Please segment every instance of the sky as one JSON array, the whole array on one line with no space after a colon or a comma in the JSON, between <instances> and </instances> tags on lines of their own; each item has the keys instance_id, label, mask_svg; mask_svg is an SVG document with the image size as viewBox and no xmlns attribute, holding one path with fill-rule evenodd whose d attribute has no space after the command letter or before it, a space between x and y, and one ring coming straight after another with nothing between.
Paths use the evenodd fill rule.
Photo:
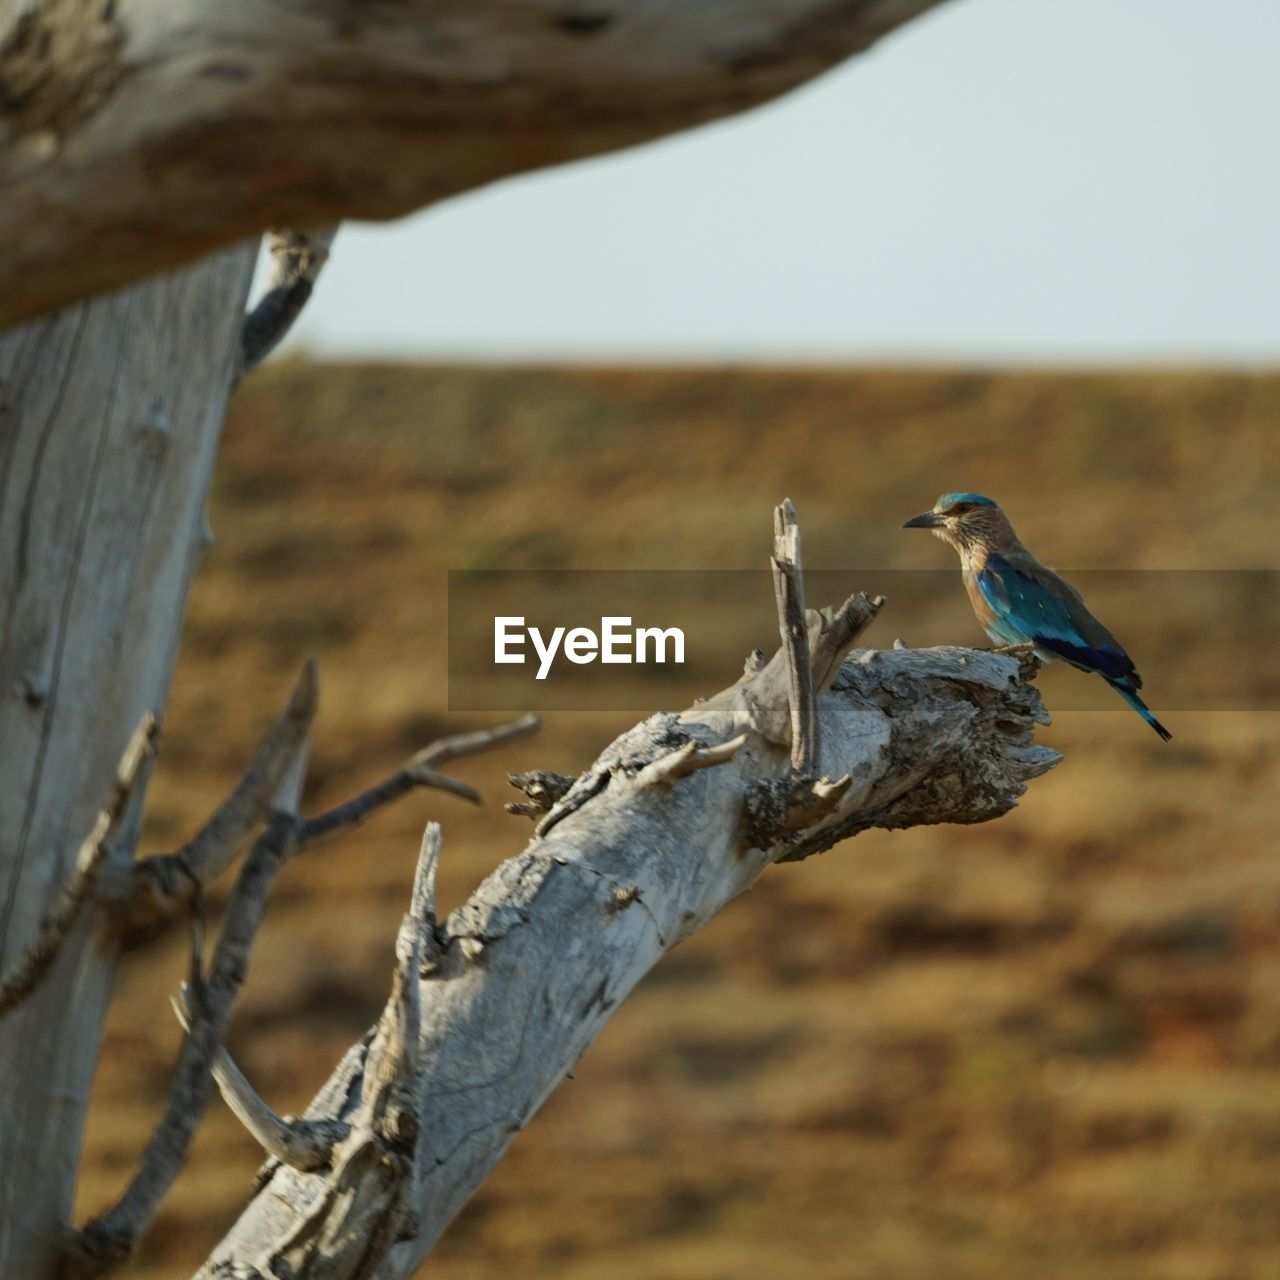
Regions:
<instances>
[{"instance_id":1,"label":"sky","mask_svg":"<svg viewBox=\"0 0 1280 1280\"><path fill-rule=\"evenodd\" d=\"M318 355L477 360L1112 363L1167 362L1266 364L1280 359L1280 169L1275 160L1280 118L1280 0L952 0L816 82L754 112L620 154L504 181L395 223L344 225L316 293L284 350Z\"/></svg>"}]
</instances>

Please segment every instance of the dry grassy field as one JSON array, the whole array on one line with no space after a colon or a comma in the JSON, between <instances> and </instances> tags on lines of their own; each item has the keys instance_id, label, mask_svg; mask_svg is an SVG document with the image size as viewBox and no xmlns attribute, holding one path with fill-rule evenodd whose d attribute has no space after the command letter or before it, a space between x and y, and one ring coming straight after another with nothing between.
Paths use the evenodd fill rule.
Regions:
<instances>
[{"instance_id":1,"label":"dry grassy field","mask_svg":"<svg viewBox=\"0 0 1280 1280\"><path fill-rule=\"evenodd\" d=\"M1067 755L1010 816L984 826L867 833L816 860L777 869L659 967L628 1002L433 1253L427 1272L443 1280L730 1280L763 1274L810 1279L1264 1280L1280 1276L1280 713L1189 710L1162 701L1155 674L1194 652L1196 666L1247 690L1252 662L1211 617L1145 626L1139 658L1155 705L1177 736L1166 747L1126 709L1061 711L1042 737ZM320 659L322 687L308 806L337 802L439 732L498 719L447 713L445 572L451 568L754 568L766 553L771 505L788 493L800 509L811 568L948 566L950 552L897 526L949 488L998 496L1030 546L1063 568L1280 569L1280 375L1138 373L1101 376L965 372L509 371L276 364L249 380L234 402L210 510L218 541L195 583L145 838L152 850L183 839L233 782L306 655ZM635 715L550 713L542 735L457 767L487 798L482 810L438 794L419 795L288 867L276 888L230 1043L243 1067L282 1112L300 1108L382 1005L423 821L444 822L441 895L449 908L527 837L527 822L502 813L507 769L580 770ZM166 999L182 977L184 938L175 933L123 959L92 1114L79 1208L93 1212L123 1183L161 1107L179 1036ZM245 1201L259 1156L218 1100L135 1272L150 1279L185 1275ZM945 639L983 644L957 583ZM888 646L895 635L892 601L867 642ZM1257 652L1273 661L1280 634L1257 635Z\"/></svg>"}]
</instances>

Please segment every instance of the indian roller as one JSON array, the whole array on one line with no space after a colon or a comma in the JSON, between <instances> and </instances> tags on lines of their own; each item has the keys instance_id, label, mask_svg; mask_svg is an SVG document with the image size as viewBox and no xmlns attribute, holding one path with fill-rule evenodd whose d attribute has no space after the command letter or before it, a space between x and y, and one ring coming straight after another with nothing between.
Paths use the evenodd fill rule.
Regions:
<instances>
[{"instance_id":1,"label":"indian roller","mask_svg":"<svg viewBox=\"0 0 1280 1280\"><path fill-rule=\"evenodd\" d=\"M968 492L943 494L931 510L905 521L903 528L928 528L956 550L960 558L964 585L979 624L999 646L1030 647L1043 662L1061 659L1080 670L1098 674L1167 742L1172 736L1137 694L1143 683L1134 664L1116 638L1090 613L1079 593L1057 573L1039 563L1018 538L1008 518L990 497Z\"/></svg>"}]
</instances>

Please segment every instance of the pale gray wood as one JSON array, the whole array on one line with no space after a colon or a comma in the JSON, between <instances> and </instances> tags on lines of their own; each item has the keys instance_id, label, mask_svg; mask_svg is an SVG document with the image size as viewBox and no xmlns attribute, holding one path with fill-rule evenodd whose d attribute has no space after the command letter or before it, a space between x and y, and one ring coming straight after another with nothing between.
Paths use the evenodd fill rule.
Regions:
<instances>
[{"instance_id":1,"label":"pale gray wood","mask_svg":"<svg viewBox=\"0 0 1280 1280\"><path fill-rule=\"evenodd\" d=\"M393 4L287 0L7 0L0 13L0 327L195 257L231 240L275 227L322 226L350 218L391 218L506 175L616 149L747 109L804 83L942 0L399 0Z\"/></svg>"},{"instance_id":2,"label":"pale gray wood","mask_svg":"<svg viewBox=\"0 0 1280 1280\"><path fill-rule=\"evenodd\" d=\"M204 544L203 505L236 361L255 248L234 248L187 271L70 309L0 338L0 817L0 970L27 950L71 869L80 843L110 792L123 747L146 712L163 712L188 583ZM0 1276L47 1280L68 1223L87 1098L112 981L116 945L99 911L82 912L40 989L0 1025ZM110 854L131 857L137 827L135 802Z\"/></svg>"},{"instance_id":3,"label":"pale gray wood","mask_svg":"<svg viewBox=\"0 0 1280 1280\"><path fill-rule=\"evenodd\" d=\"M774 548L771 563L780 635L787 665L791 730L791 760L793 772L801 779L812 779L816 774L819 748L815 690L807 659L806 628L800 533L796 511L788 497L774 510Z\"/></svg>"},{"instance_id":4,"label":"pale gray wood","mask_svg":"<svg viewBox=\"0 0 1280 1280\"><path fill-rule=\"evenodd\" d=\"M643 975L664 955L752 884L771 863L806 857L868 827L987 820L1014 806L1029 780L1055 765L1059 754L1032 742L1033 727L1048 720L1028 678L1036 666L1007 656L956 649L845 652L876 607L855 599L853 613L809 613L810 661L817 687L831 686L818 708L826 766L840 777L796 826L792 787L788 666L781 651L769 664L754 662L732 688L682 713L656 715L620 737L546 812L525 851L501 865L442 926L420 905L412 955L419 958L415 994L408 1000L404 944L392 997L377 1026L350 1050L308 1112L309 1121L348 1124L326 1171L306 1172L270 1162L251 1203L199 1272L200 1279L305 1276L312 1280L398 1280L411 1274L443 1230ZM381 1056L379 1099L398 1083L401 1101L391 1110L371 1098L375 1051ZM397 1044L395 1081L386 1076L389 1043ZM417 1043L404 1043L408 1028L417 1026Z\"/></svg>"},{"instance_id":5,"label":"pale gray wood","mask_svg":"<svg viewBox=\"0 0 1280 1280\"><path fill-rule=\"evenodd\" d=\"M329 1165L335 1144L349 1133L349 1126L339 1121L312 1122L278 1114L258 1093L225 1047L219 1046L213 1058L212 1077L227 1105L268 1154L283 1163L305 1171L319 1169ZM190 1034L192 1028L189 1001L189 986L184 983L179 998L172 998L171 1003L183 1031Z\"/></svg>"}]
</instances>

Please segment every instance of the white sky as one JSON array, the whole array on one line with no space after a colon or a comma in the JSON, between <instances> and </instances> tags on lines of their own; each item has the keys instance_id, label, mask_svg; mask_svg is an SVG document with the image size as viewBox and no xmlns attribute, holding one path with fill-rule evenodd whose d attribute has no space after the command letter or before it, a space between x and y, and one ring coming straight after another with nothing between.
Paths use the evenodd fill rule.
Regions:
<instances>
[{"instance_id":1,"label":"white sky","mask_svg":"<svg viewBox=\"0 0 1280 1280\"><path fill-rule=\"evenodd\" d=\"M1280 0L953 0L822 80L754 113L619 155L510 180L394 224L344 226L315 296L286 349L320 354L472 359L1132 361L1274 362L1280 355Z\"/></svg>"}]
</instances>

